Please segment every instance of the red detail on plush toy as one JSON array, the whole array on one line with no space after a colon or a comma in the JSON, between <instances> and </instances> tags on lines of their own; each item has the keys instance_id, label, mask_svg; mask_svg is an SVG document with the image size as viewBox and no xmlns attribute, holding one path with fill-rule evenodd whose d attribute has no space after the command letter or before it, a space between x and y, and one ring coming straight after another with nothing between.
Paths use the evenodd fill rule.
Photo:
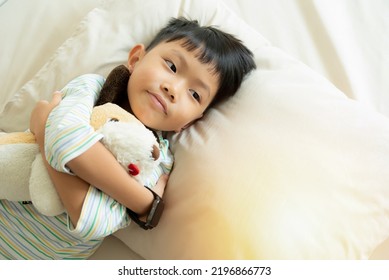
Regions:
<instances>
[{"instance_id":1,"label":"red detail on plush toy","mask_svg":"<svg viewBox=\"0 0 389 280\"><path fill-rule=\"evenodd\" d=\"M129 173L130 175L135 176L139 174L140 173L139 168L134 164L132 163L128 165Z\"/></svg>"}]
</instances>

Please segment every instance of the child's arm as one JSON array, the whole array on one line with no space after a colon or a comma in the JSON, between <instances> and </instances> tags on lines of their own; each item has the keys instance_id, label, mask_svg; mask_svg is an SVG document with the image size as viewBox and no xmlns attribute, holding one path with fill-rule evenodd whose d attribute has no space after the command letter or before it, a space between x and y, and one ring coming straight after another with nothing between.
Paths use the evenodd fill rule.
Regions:
<instances>
[{"instance_id":1,"label":"child's arm","mask_svg":"<svg viewBox=\"0 0 389 280\"><path fill-rule=\"evenodd\" d=\"M81 211L83 203L89 187L88 183L75 176L70 175L65 173L59 172L52 168L43 157L45 165L52 180L59 196L68 214L73 225L77 224ZM54 94L52 101L50 103L43 101L38 102L32 112L30 120L30 129L34 134L37 142L41 151L44 149L44 125L48 115L53 107L55 107L61 100L60 94Z\"/></svg>"},{"instance_id":2,"label":"child's arm","mask_svg":"<svg viewBox=\"0 0 389 280\"><path fill-rule=\"evenodd\" d=\"M112 155L99 141L103 136L95 132L90 125L90 116L96 99L103 83L104 79L97 75L89 74L78 77L65 86L62 92L64 97L59 105L53 109L49 116L46 124L45 137L45 152L46 158L50 165L58 171L65 172L76 175L103 191L133 211L141 214L145 213L153 198L152 192L142 186L134 179L128 175Z\"/></svg>"},{"instance_id":3,"label":"child's arm","mask_svg":"<svg viewBox=\"0 0 389 280\"><path fill-rule=\"evenodd\" d=\"M45 161L50 175L73 224L76 225L79 218L84 200L90 184L76 176L72 176L55 170ZM50 112L61 100L60 94L54 94L53 99L50 103L44 101L38 102L32 113L30 121L30 129L35 135L41 150L43 150L45 129L44 127L47 117ZM143 187L140 189L146 191L146 196L144 197L135 190L133 193L132 199L122 199L131 205L129 208L140 214L147 213L152 201L152 197L148 202L147 196L150 192ZM162 197L167 181L167 176L161 176L154 191ZM140 210L133 207L136 199L140 199ZM131 189L128 185L124 185L122 189ZM124 190L123 195L125 196L130 195ZM112 184L116 185L116 181L114 178ZM125 173L127 178L132 178L126 174ZM118 169L122 170L121 165Z\"/></svg>"},{"instance_id":4,"label":"child's arm","mask_svg":"<svg viewBox=\"0 0 389 280\"><path fill-rule=\"evenodd\" d=\"M117 201L138 214L146 214L153 200L153 196L151 192L130 176L128 174L117 161L113 155L99 142L97 142L84 153L70 161L67 165L75 174L117 200Z\"/></svg>"},{"instance_id":5,"label":"child's arm","mask_svg":"<svg viewBox=\"0 0 389 280\"><path fill-rule=\"evenodd\" d=\"M62 96L62 100L58 106L54 107L50 113L46 123L45 136L45 156L51 166L58 171L64 172L72 174L71 170L67 166L67 162L72 159L81 154L103 137L100 133L96 133L90 124L90 120L94 104L105 80L102 76L92 74L88 74L77 77L70 82L61 90Z\"/></svg>"}]
</instances>

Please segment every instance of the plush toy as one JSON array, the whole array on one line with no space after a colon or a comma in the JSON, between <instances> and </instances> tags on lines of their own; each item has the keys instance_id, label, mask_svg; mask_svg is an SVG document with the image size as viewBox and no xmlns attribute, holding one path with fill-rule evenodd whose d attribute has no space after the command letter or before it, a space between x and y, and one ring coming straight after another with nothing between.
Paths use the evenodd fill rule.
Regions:
<instances>
[{"instance_id":1,"label":"plush toy","mask_svg":"<svg viewBox=\"0 0 389 280\"><path fill-rule=\"evenodd\" d=\"M31 201L38 211L45 215L54 216L64 212L64 208L45 167L33 134L26 132L17 132L0 135L0 199L5 199L13 201ZM137 180L143 184L154 168L158 166L160 161L160 156L159 146L155 135L131 114L115 104L107 103L94 107L91 119L91 125L104 135L102 142L111 152L122 166ZM111 94L121 88L112 89L112 85L117 85L119 81L112 79L112 75L107 78L107 86L103 89ZM122 82L122 86L126 83Z\"/></svg>"}]
</instances>

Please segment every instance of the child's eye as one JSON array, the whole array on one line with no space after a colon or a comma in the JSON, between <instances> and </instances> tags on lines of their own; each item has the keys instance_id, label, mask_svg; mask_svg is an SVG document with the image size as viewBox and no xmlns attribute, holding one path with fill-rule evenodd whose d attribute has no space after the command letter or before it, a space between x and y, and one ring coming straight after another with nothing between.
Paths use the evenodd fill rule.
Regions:
<instances>
[{"instance_id":1,"label":"child's eye","mask_svg":"<svg viewBox=\"0 0 389 280\"><path fill-rule=\"evenodd\" d=\"M196 91L192 90L190 90L191 94L192 94L193 98L199 102L200 102L201 97L200 96Z\"/></svg>"},{"instance_id":2,"label":"child's eye","mask_svg":"<svg viewBox=\"0 0 389 280\"><path fill-rule=\"evenodd\" d=\"M167 60L166 61L166 62L169 68L170 68L175 74L177 70L176 67L171 61Z\"/></svg>"}]
</instances>

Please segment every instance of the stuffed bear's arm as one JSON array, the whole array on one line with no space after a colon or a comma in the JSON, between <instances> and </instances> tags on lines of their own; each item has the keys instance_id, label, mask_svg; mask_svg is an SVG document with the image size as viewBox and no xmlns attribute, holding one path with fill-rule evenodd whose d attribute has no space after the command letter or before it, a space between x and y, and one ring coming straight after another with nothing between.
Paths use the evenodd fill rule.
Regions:
<instances>
[{"instance_id":1,"label":"stuffed bear's arm","mask_svg":"<svg viewBox=\"0 0 389 280\"><path fill-rule=\"evenodd\" d=\"M5 144L29 144L34 143L36 142L35 137L31 132L14 132L10 133L6 133L0 136L0 145Z\"/></svg>"}]
</instances>

